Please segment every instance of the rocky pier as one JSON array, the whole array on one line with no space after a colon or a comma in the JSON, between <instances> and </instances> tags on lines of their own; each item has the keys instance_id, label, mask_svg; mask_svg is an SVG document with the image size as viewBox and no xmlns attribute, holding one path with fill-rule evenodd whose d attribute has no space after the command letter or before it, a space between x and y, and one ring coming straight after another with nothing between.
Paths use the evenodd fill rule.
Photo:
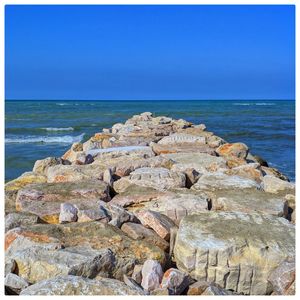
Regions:
<instances>
[{"instance_id":1,"label":"rocky pier","mask_svg":"<svg viewBox=\"0 0 300 300\"><path fill-rule=\"evenodd\" d=\"M206 129L205 124L193 124L182 119L175 119L146 112L97 133L86 142L73 144L69 150L60 157L50 157L36 161L32 170L5 184L5 293L12 295L295 295L295 185L283 174L268 165L262 158L255 156L245 144L228 142Z\"/></svg>"}]
</instances>

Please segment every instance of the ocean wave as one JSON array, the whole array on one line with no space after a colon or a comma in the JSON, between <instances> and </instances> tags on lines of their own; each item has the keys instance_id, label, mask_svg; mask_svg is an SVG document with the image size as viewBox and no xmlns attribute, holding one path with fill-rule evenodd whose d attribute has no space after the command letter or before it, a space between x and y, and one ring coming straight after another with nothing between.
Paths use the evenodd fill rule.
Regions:
<instances>
[{"instance_id":1,"label":"ocean wave","mask_svg":"<svg viewBox=\"0 0 300 300\"><path fill-rule=\"evenodd\" d=\"M56 105L63 106L71 105L73 104L63 103L55 103Z\"/></svg>"},{"instance_id":2,"label":"ocean wave","mask_svg":"<svg viewBox=\"0 0 300 300\"><path fill-rule=\"evenodd\" d=\"M80 134L82 135L74 136L68 136L70 135L62 136L37 136L17 137L6 138L4 142L8 144L15 143L46 143L67 144L71 144L76 142L80 142L83 138L85 134L85 133Z\"/></svg>"},{"instance_id":3,"label":"ocean wave","mask_svg":"<svg viewBox=\"0 0 300 300\"><path fill-rule=\"evenodd\" d=\"M274 103L268 103L262 102L264 103L257 102L259 103L233 103L233 105L238 106L255 106L253 105L260 106L266 106L277 105Z\"/></svg>"},{"instance_id":4,"label":"ocean wave","mask_svg":"<svg viewBox=\"0 0 300 300\"><path fill-rule=\"evenodd\" d=\"M58 128L52 127L49 127L45 128L40 128L47 131L72 131L75 129L72 127L66 127Z\"/></svg>"}]
</instances>

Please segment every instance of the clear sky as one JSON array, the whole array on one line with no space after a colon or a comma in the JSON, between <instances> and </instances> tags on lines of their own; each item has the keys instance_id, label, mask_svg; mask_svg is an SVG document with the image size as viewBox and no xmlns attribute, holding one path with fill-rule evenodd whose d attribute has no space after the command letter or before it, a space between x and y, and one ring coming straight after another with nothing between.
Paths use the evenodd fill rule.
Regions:
<instances>
[{"instance_id":1,"label":"clear sky","mask_svg":"<svg viewBox=\"0 0 300 300\"><path fill-rule=\"evenodd\" d=\"M294 6L159 6L42 6L27 6L6 5L5 10L5 59L6 99L104 99L237 99L295 99L295 25Z\"/></svg>"}]
</instances>

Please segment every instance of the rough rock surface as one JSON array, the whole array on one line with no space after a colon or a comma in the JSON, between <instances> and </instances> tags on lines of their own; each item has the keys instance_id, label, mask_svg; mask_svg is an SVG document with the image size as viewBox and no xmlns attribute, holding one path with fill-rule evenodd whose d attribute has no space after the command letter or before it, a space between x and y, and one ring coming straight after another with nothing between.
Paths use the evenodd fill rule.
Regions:
<instances>
[{"instance_id":1,"label":"rough rock surface","mask_svg":"<svg viewBox=\"0 0 300 300\"><path fill-rule=\"evenodd\" d=\"M43 220L48 223L58 223L58 221L61 203L67 203L75 205L81 210L99 207L100 200L106 201L110 200L108 185L104 182L93 180L95 181L88 181L61 183L46 183L30 185L19 191L16 200L16 207L18 211L33 213L39 216Z\"/></svg>"},{"instance_id":2,"label":"rough rock surface","mask_svg":"<svg viewBox=\"0 0 300 300\"><path fill-rule=\"evenodd\" d=\"M290 295L295 294L295 237L296 209L295 186L284 174L269 166L267 162L255 154L255 147L250 150L244 143L230 143L206 129L205 124L196 124L183 120L144 112L114 125L110 128L97 128L97 132L86 141L73 144L61 157L49 157L36 161L32 170L5 184L5 294L38 295L235 295Z\"/></svg>"},{"instance_id":3,"label":"rough rock surface","mask_svg":"<svg viewBox=\"0 0 300 300\"><path fill-rule=\"evenodd\" d=\"M52 278L47 280L41 281L23 290L20 295L22 296L29 295L42 295L46 296L51 295L82 295L86 296L99 295L143 295L138 291L134 289L129 287L124 283L115 279L103 278L100 280L94 280L77 276L67 275L69 276L61 276Z\"/></svg>"},{"instance_id":4,"label":"rough rock surface","mask_svg":"<svg viewBox=\"0 0 300 300\"><path fill-rule=\"evenodd\" d=\"M263 295L271 292L268 282L268 278L271 272L282 262L288 257L294 254L295 248L294 240L295 234L294 226L284 219L255 213L251 214L227 212L211 212L188 216L181 221L177 236L174 252L177 265L178 268L189 273L195 279L215 282L224 288L232 290L240 293L256 295Z\"/></svg>"}]
</instances>

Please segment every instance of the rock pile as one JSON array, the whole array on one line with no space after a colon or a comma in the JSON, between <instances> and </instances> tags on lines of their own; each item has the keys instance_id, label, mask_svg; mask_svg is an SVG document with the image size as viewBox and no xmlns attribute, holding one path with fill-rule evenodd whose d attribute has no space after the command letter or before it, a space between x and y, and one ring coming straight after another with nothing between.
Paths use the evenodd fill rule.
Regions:
<instances>
[{"instance_id":1,"label":"rock pile","mask_svg":"<svg viewBox=\"0 0 300 300\"><path fill-rule=\"evenodd\" d=\"M244 143L229 143L207 130L204 124L196 125L181 119L177 120L165 116L156 117L147 112L132 117L123 124L119 123L96 134L84 143L76 143L60 158L50 157L36 161L32 172L27 172L5 185L5 290L7 294L20 295L252 295L290 295L295 293L295 185L276 169L270 168L264 160L252 154Z\"/></svg>"}]
</instances>

